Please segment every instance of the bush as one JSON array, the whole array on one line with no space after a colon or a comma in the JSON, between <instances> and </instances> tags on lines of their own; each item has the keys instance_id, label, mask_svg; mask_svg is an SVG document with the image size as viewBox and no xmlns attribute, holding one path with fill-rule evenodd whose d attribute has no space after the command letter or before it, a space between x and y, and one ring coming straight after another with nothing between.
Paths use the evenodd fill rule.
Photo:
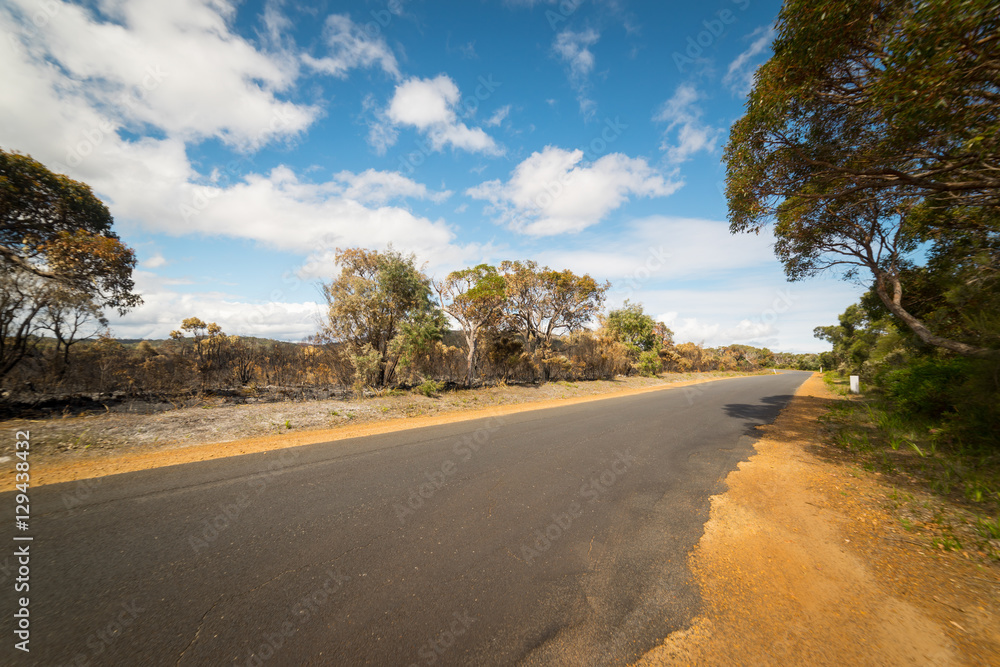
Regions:
<instances>
[{"instance_id":1,"label":"bush","mask_svg":"<svg viewBox=\"0 0 1000 667\"><path fill-rule=\"evenodd\" d=\"M914 360L908 367L883 373L879 378L887 396L900 411L909 415L937 421L944 429L946 433L967 444L997 447L1000 443L1000 361L963 358Z\"/></svg>"},{"instance_id":2,"label":"bush","mask_svg":"<svg viewBox=\"0 0 1000 667\"><path fill-rule=\"evenodd\" d=\"M481 359L483 375L504 382L517 382L530 381L534 378L535 370L531 364L531 357L527 354L523 341L514 335L504 334L488 335L483 343L481 351Z\"/></svg>"},{"instance_id":3,"label":"bush","mask_svg":"<svg viewBox=\"0 0 1000 667\"><path fill-rule=\"evenodd\" d=\"M647 377L655 377L661 369L661 360L657 351L647 351L641 353L636 364L636 368L640 375Z\"/></svg>"},{"instance_id":4,"label":"bush","mask_svg":"<svg viewBox=\"0 0 1000 667\"><path fill-rule=\"evenodd\" d=\"M609 337L597 335L589 331L573 333L566 340L566 353L573 363L573 379L612 379L617 375L625 375L631 371L630 350L627 345Z\"/></svg>"},{"instance_id":5,"label":"bush","mask_svg":"<svg viewBox=\"0 0 1000 667\"><path fill-rule=\"evenodd\" d=\"M910 366L885 373L882 383L888 397L902 410L910 415L939 418L946 413L954 411L957 394L956 389L964 385L969 377L969 362L964 359L929 359L913 362Z\"/></svg>"},{"instance_id":6,"label":"bush","mask_svg":"<svg viewBox=\"0 0 1000 667\"><path fill-rule=\"evenodd\" d=\"M416 392L428 397L433 397L444 388L444 383L431 380L425 380L423 383L415 388Z\"/></svg>"},{"instance_id":7,"label":"bush","mask_svg":"<svg viewBox=\"0 0 1000 667\"><path fill-rule=\"evenodd\" d=\"M359 396L363 396L366 389L376 386L379 382L381 370L381 354L367 343L357 353L349 352L348 357L353 369L353 389Z\"/></svg>"}]
</instances>

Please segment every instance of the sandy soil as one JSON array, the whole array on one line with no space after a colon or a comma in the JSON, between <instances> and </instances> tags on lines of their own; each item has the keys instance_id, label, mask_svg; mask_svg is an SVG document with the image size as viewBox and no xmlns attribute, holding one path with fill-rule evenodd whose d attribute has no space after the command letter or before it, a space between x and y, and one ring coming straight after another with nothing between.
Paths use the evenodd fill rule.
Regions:
<instances>
[{"instance_id":1,"label":"sandy soil","mask_svg":"<svg viewBox=\"0 0 1000 667\"><path fill-rule=\"evenodd\" d=\"M973 562L953 552L936 552L908 537L890 511L889 490L872 475L856 471L823 455L818 419L832 397L818 375L808 380L774 424L765 427L755 455L727 477L728 492L712 498L711 513L703 537L688 560L702 590L703 612L689 628L673 634L636 664L640 667L664 665L1000 665L1000 566Z\"/></svg>"},{"instance_id":2,"label":"sandy soil","mask_svg":"<svg viewBox=\"0 0 1000 667\"><path fill-rule=\"evenodd\" d=\"M445 392L433 397L408 392L374 398L343 400L296 401L236 405L207 400L203 405L149 415L120 413L0 421L0 431L9 435L0 445L0 465L12 466L16 431L30 431L31 486L100 477L107 475L297 446L524 411L678 387L748 374L719 372L715 373L665 374L656 378L622 377L612 381L554 382L539 386L504 386ZM1 475L0 491L14 489L14 475Z\"/></svg>"}]
</instances>

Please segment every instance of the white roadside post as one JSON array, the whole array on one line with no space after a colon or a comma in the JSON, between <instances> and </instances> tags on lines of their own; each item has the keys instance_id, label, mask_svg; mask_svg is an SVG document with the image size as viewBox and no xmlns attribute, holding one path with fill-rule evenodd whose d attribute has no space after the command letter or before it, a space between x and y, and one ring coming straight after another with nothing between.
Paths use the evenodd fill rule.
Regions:
<instances>
[{"instance_id":1,"label":"white roadside post","mask_svg":"<svg viewBox=\"0 0 1000 667\"><path fill-rule=\"evenodd\" d=\"M853 394L860 394L860 384L858 375L850 375L850 392Z\"/></svg>"}]
</instances>

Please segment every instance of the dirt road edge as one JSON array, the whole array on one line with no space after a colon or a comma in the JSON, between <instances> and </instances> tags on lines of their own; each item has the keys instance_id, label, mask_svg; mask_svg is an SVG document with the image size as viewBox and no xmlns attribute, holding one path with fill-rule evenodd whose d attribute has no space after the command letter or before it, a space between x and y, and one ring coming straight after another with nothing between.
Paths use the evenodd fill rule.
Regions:
<instances>
[{"instance_id":1,"label":"dirt road edge","mask_svg":"<svg viewBox=\"0 0 1000 667\"><path fill-rule=\"evenodd\" d=\"M997 631L1000 614L989 579L953 554L927 554L898 534L897 523L880 502L886 491L874 478L815 455L822 428L817 420L833 397L817 374L807 380L774 423L764 427L754 455L726 477L727 492L713 497L705 533L688 559L704 600L702 611L689 628L672 634L635 664L639 667L666 665L844 665L911 665L1000 664Z\"/></svg>"}]
</instances>

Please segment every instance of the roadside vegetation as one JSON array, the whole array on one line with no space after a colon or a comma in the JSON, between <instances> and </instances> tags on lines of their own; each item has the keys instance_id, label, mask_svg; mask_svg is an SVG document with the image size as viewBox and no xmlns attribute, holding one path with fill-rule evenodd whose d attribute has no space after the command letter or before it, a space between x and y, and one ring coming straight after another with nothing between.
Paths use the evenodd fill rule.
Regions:
<instances>
[{"instance_id":1,"label":"roadside vegetation","mask_svg":"<svg viewBox=\"0 0 1000 667\"><path fill-rule=\"evenodd\" d=\"M936 550L959 551L971 557L1000 561L1000 400L997 378L1000 364L995 360L966 358L927 348L914 338L902 335L889 318L869 320L862 306L850 306L837 326L817 328L817 335L834 341L834 350L821 356L829 369L823 377L832 388L844 396L823 419L829 429L829 438L847 462L871 473L879 473L892 490L886 499L903 529L912 535L913 541ZM859 375L862 394L849 394L849 375Z\"/></svg>"},{"instance_id":2,"label":"roadside vegetation","mask_svg":"<svg viewBox=\"0 0 1000 667\"><path fill-rule=\"evenodd\" d=\"M468 389L468 348L462 332L442 330L419 342L419 353L394 347L388 357L394 367L388 382L379 382L384 368L381 355L372 349L341 342L314 340L297 343L228 335L212 322L190 317L166 340L120 340L106 332L76 341L67 355L50 336L38 335L18 366L2 380L7 416L16 411L96 409L103 412L109 404L144 403L178 407L202 400L219 399L241 402L379 397L411 392L430 397ZM770 368L818 368L818 355L792 355L741 345L712 348L692 343L650 345L648 349L616 340L616 335L603 328L553 337L545 356L526 354L524 340L516 334L495 332L480 338L472 388L604 380L632 376L654 377L666 373L754 372Z\"/></svg>"},{"instance_id":3,"label":"roadside vegetation","mask_svg":"<svg viewBox=\"0 0 1000 667\"><path fill-rule=\"evenodd\" d=\"M733 125L725 152L729 214L732 233L774 231L776 253L790 281L803 280L831 270L869 289L860 302L847 308L836 324L816 328L815 335L834 346L820 357L829 381L842 388L848 375L860 375L863 393L837 405L827 417L834 443L856 465L884 474L896 488L892 498L904 528L946 550L968 550L997 560L1000 554L1000 123L996 73L1000 67L1000 15L995 2L938 0L916 3L906 1L786 0L778 19L772 57L757 71L744 116Z\"/></svg>"}]
</instances>

